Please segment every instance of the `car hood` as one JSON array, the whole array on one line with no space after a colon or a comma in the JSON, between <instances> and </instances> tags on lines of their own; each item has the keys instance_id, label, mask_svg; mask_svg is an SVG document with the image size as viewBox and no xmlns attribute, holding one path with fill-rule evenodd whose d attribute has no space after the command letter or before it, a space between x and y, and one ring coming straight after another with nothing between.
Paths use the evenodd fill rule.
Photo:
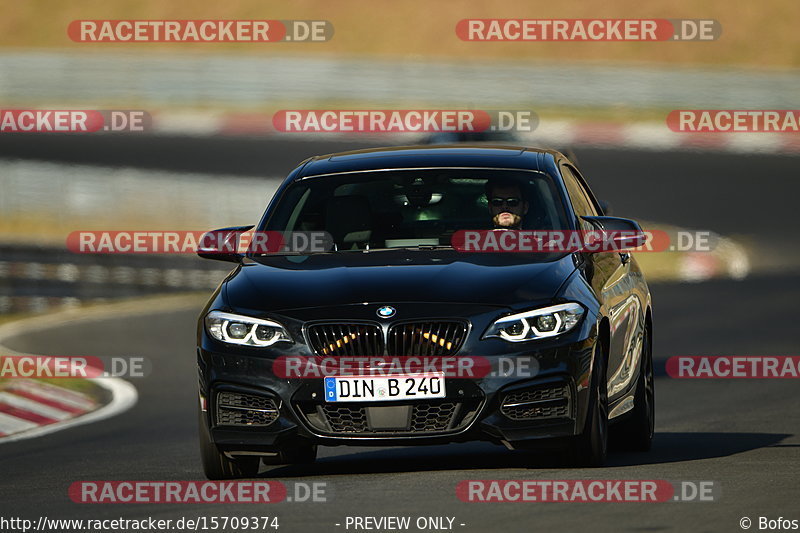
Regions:
<instances>
[{"instance_id":1,"label":"car hood","mask_svg":"<svg viewBox=\"0 0 800 533\"><path fill-rule=\"evenodd\" d=\"M366 302L373 303L422 302L439 303L463 303L514 307L519 304L550 300L575 267L572 256L485 254L468 255L450 251L405 251L386 251L365 253L341 253L288 257L268 257L249 259L231 276L225 286L227 304L234 308L267 311L336 306Z\"/></svg>"}]
</instances>

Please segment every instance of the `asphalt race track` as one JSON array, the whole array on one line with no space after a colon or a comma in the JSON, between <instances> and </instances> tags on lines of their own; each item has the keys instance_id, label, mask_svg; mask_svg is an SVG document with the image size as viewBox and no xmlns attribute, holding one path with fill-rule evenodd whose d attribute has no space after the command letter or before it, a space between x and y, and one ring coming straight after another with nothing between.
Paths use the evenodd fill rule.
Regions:
<instances>
[{"instance_id":1,"label":"asphalt race track","mask_svg":"<svg viewBox=\"0 0 800 533\"><path fill-rule=\"evenodd\" d=\"M699 284L652 284L654 302L657 412L656 439L651 453L614 453L605 469L566 469L551 461L549 456L510 452L499 446L481 443L420 448L322 448L316 465L276 468L261 473L266 478L292 483L327 482L327 503L283 502L254 509L247 505L80 505L69 500L67 490L71 482L85 480L203 480L196 443L196 385L194 331L198 309L69 324L7 342L12 349L45 354L74 355L143 355L153 360L153 374L134 383L140 394L138 405L122 416L30 440L0 446L0 500L18 516L30 518L118 518L276 515L283 531L344 531L345 516L455 516L455 531L740 531L739 518L750 517L756 531L759 517L800 519L800 398L797 380L673 380L664 373L664 361L672 355L799 355L796 318L800 296L800 275L793 250L781 251L796 244L796 205L800 184L796 179L799 157L577 150L581 166L598 195L613 202L614 214L751 237L759 254L775 254L754 260L764 265L743 281L711 281ZM246 174L281 173L309 155L342 149L345 143L237 141L208 139L111 141L101 150L55 136L44 145L13 137L0 148L0 157L33 157L49 160ZM463 503L456 498L455 485L463 479L660 479L672 481L714 481L720 489L719 501L684 503Z\"/></svg>"}]
</instances>

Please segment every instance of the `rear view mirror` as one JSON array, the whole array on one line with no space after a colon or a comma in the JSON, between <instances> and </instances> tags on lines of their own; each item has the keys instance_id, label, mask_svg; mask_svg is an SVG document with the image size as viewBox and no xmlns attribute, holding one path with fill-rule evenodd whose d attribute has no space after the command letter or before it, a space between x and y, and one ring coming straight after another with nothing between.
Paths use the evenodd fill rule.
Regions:
<instances>
[{"instance_id":1,"label":"rear view mirror","mask_svg":"<svg viewBox=\"0 0 800 533\"><path fill-rule=\"evenodd\" d=\"M240 262L243 256L239 251L239 239L242 233L250 230L255 226L248 226L230 227L210 231L203 235L198 246L197 255L203 258L235 262Z\"/></svg>"},{"instance_id":2,"label":"rear view mirror","mask_svg":"<svg viewBox=\"0 0 800 533\"><path fill-rule=\"evenodd\" d=\"M634 220L622 218L606 216L584 216L582 218L590 223L610 237L614 249L621 251L628 249L641 247L645 245L647 241L647 236L638 223Z\"/></svg>"}]
</instances>

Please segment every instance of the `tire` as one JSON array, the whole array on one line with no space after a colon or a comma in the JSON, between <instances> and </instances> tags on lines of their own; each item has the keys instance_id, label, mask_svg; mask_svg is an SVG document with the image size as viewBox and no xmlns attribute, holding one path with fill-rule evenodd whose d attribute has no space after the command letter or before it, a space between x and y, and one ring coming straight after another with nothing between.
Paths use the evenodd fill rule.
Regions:
<instances>
[{"instance_id":1,"label":"tire","mask_svg":"<svg viewBox=\"0 0 800 533\"><path fill-rule=\"evenodd\" d=\"M590 382L591 386L589 400L589 406L584 427L581 434L573 438L570 449L570 461L574 466L591 467L600 467L604 465L607 457L608 445L608 405L606 363L606 355L600 341L596 344L592 374Z\"/></svg>"},{"instance_id":2,"label":"tire","mask_svg":"<svg viewBox=\"0 0 800 533\"><path fill-rule=\"evenodd\" d=\"M208 426L202 411L198 407L199 437L199 442L202 462L205 475L209 480L217 480L254 477L258 474L261 459L257 456L243 456L232 459L221 453L211 438Z\"/></svg>"},{"instance_id":3,"label":"tire","mask_svg":"<svg viewBox=\"0 0 800 533\"><path fill-rule=\"evenodd\" d=\"M643 342L642 355L634 400L634 408L628 418L614 426L612 435L615 447L622 450L644 452L651 450L655 424L655 399L654 378L651 333L646 327Z\"/></svg>"}]
</instances>

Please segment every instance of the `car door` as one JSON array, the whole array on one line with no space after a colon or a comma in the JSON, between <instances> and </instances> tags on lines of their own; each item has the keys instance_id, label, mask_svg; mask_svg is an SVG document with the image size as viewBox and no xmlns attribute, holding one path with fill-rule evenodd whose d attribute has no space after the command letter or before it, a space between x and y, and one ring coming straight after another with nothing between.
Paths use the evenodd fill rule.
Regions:
<instances>
[{"instance_id":1,"label":"car door","mask_svg":"<svg viewBox=\"0 0 800 533\"><path fill-rule=\"evenodd\" d=\"M612 251L582 254L586 265L584 272L598 299L605 305L610 324L610 344L608 358L608 391L610 400L624 393L629 386L634 370L636 342L635 335L638 318L641 314L641 304L633 293L634 281L630 275L630 254ZM570 164L562 162L560 168L574 211L578 218L577 226L582 230L598 229L580 216L598 216L602 214L596 201L577 170Z\"/></svg>"}]
</instances>

